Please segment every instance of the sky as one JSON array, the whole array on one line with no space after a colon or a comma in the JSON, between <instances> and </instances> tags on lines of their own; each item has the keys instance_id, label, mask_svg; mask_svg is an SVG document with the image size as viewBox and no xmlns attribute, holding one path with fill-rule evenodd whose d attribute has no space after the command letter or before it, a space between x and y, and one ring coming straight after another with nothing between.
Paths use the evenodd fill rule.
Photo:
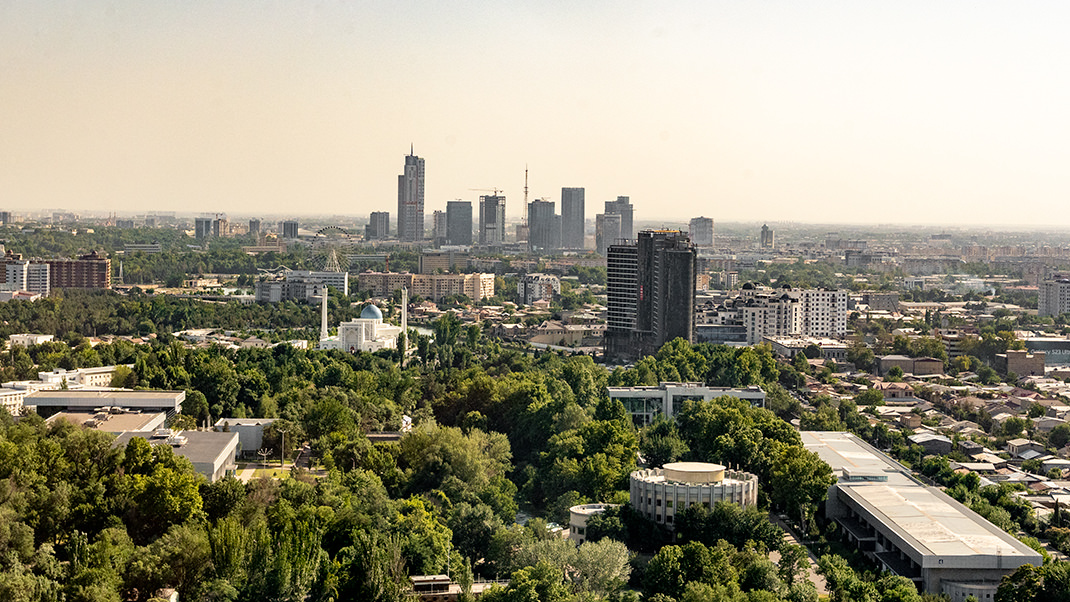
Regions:
<instances>
[{"instance_id":1,"label":"sky","mask_svg":"<svg viewBox=\"0 0 1070 602\"><path fill-rule=\"evenodd\" d=\"M396 213L397 177L411 146L426 162L426 214L457 198L476 200L482 189L504 189L509 216L521 216L525 166L529 171L530 198L559 200L561 186L585 186L588 219L618 195L630 195L639 221L709 216L718 221L1070 225L1070 3L1063 2L750 0L733 2L538 1L483 2L401 1L100 1L0 0L0 208L117 211L227 212L236 215Z\"/></svg>"}]
</instances>

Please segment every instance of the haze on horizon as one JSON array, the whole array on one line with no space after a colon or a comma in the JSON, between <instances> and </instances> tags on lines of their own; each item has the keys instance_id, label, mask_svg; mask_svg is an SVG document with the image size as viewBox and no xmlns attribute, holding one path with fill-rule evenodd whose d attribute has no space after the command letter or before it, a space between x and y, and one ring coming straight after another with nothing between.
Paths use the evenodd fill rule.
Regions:
<instances>
[{"instance_id":1,"label":"haze on horizon","mask_svg":"<svg viewBox=\"0 0 1070 602\"><path fill-rule=\"evenodd\" d=\"M585 186L588 218L618 194L631 196L638 221L707 215L719 221L794 221L831 223L1070 224L1065 202L1070 196L1070 37L1065 35L1070 6L1055 2L605 2L413 3L365 2L75 2L9 0L0 6L0 207L17 211L58 207L107 211L223 211L252 214L364 214L381 209L395 213L397 178L411 142L427 164L426 212L444 208L447 199L477 199L480 187L504 189L511 217L521 215L525 164L530 168L530 197L558 200L561 186Z\"/></svg>"}]
</instances>

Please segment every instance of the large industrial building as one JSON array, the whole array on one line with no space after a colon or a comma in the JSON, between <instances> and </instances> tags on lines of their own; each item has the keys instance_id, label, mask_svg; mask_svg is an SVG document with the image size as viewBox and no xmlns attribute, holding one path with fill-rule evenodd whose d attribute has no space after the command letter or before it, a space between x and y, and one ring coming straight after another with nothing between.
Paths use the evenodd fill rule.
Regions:
<instances>
[{"instance_id":1,"label":"large industrial building","mask_svg":"<svg viewBox=\"0 0 1070 602\"><path fill-rule=\"evenodd\" d=\"M903 466L849 432L801 432L804 446L831 466L839 481L830 488L825 506L826 516L839 524L848 540L882 568L912 580L925 592L947 595L952 602L963 602L971 594L981 601L993 600L1001 578L1024 564L1040 565L1044 559L1031 548L936 488L923 485Z\"/></svg>"},{"instance_id":2,"label":"large industrial building","mask_svg":"<svg viewBox=\"0 0 1070 602\"><path fill-rule=\"evenodd\" d=\"M699 462L678 462L665 464L663 468L645 469L631 473L629 502L632 508L649 519L674 530L674 517L676 512L696 504L711 508L718 502L727 502L752 507L757 505L758 480L755 474L738 471L728 470L722 465Z\"/></svg>"},{"instance_id":3,"label":"large industrial building","mask_svg":"<svg viewBox=\"0 0 1070 602\"><path fill-rule=\"evenodd\" d=\"M607 387L609 398L619 399L632 417L637 426L641 427L652 423L658 414L674 418L682 408L684 403L689 400L698 400L707 401L724 397L734 397L748 402L757 407L765 407L766 394L759 386L753 386L743 389L738 389L723 387L709 387L700 382L663 382L656 386L616 387Z\"/></svg>"}]
</instances>

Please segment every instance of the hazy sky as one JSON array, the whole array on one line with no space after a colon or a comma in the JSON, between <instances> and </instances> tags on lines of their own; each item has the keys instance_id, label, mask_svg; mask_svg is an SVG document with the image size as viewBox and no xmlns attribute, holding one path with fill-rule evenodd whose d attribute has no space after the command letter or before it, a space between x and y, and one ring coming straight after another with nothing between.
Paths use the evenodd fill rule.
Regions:
<instances>
[{"instance_id":1,"label":"hazy sky","mask_svg":"<svg viewBox=\"0 0 1070 602\"><path fill-rule=\"evenodd\" d=\"M902 222L1070 224L1070 6L1067 2L811 1L669 2L217 1L93 1L0 0L0 207L196 211L275 214L395 212L397 180L411 142L427 164L426 213L456 198L477 199L476 188L504 188L511 216L521 214L525 163L530 167L531 196L558 200L561 186L586 186L588 218L615 195L631 195L638 220L708 215L720 221Z\"/></svg>"}]
</instances>

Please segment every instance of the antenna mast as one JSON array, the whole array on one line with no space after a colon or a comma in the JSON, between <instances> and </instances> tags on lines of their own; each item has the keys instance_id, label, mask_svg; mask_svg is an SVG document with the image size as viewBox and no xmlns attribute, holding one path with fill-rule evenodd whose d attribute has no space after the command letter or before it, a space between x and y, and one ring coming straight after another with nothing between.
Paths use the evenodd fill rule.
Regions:
<instances>
[{"instance_id":1,"label":"antenna mast","mask_svg":"<svg viewBox=\"0 0 1070 602\"><path fill-rule=\"evenodd\" d=\"M525 165L525 175L524 198L524 206L526 207L528 203L528 167L529 166Z\"/></svg>"}]
</instances>

